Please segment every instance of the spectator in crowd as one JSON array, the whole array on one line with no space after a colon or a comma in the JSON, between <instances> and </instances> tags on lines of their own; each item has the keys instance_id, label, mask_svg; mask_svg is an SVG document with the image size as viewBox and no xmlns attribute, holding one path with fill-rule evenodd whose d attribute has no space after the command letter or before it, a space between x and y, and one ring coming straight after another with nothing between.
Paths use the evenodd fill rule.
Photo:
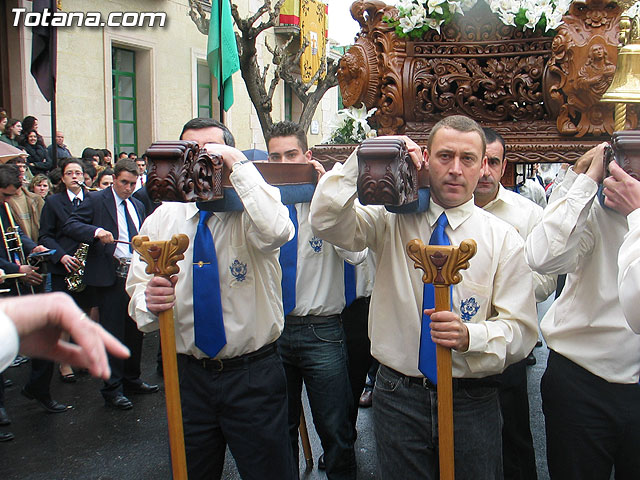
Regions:
<instances>
[{"instance_id":1,"label":"spectator in crowd","mask_svg":"<svg viewBox=\"0 0 640 480\"><path fill-rule=\"evenodd\" d=\"M60 131L56 131L55 142L48 146L47 149L48 156L53 160L53 149L55 145L57 157L57 162L59 162L63 159L72 157L72 154L64 143L64 134ZM58 165L52 165L54 167Z\"/></svg>"},{"instance_id":2,"label":"spectator in crowd","mask_svg":"<svg viewBox=\"0 0 640 480\"><path fill-rule=\"evenodd\" d=\"M26 116L22 122L22 130L21 141L26 143L25 139L29 132L34 131L36 132L37 139L37 143L46 149L46 145L44 139L38 132L38 121L36 117L32 116Z\"/></svg>"},{"instance_id":3,"label":"spectator in crowd","mask_svg":"<svg viewBox=\"0 0 640 480\"><path fill-rule=\"evenodd\" d=\"M102 190L109 187L113 184L113 179L114 171L110 168L106 168L100 172L96 178L95 185L98 190Z\"/></svg>"},{"instance_id":4,"label":"spectator in crowd","mask_svg":"<svg viewBox=\"0 0 640 480\"><path fill-rule=\"evenodd\" d=\"M134 161L136 161L138 157L137 154L138 153L132 152L128 154L128 158Z\"/></svg>"},{"instance_id":5,"label":"spectator in crowd","mask_svg":"<svg viewBox=\"0 0 640 480\"><path fill-rule=\"evenodd\" d=\"M113 159L112 152L108 149L104 148L102 150L104 157L104 165L112 169L114 165L113 164Z\"/></svg>"},{"instance_id":6,"label":"spectator in crowd","mask_svg":"<svg viewBox=\"0 0 640 480\"><path fill-rule=\"evenodd\" d=\"M147 170L147 159L145 154L143 156L135 160L139 173L138 182L136 186L136 191L143 187L146 183L147 177L146 168Z\"/></svg>"},{"instance_id":7,"label":"spectator in crowd","mask_svg":"<svg viewBox=\"0 0 640 480\"><path fill-rule=\"evenodd\" d=\"M90 161L84 161L84 180L85 186L89 188L93 188L93 185L98 173L96 168L94 162Z\"/></svg>"},{"instance_id":8,"label":"spectator in crowd","mask_svg":"<svg viewBox=\"0 0 640 480\"><path fill-rule=\"evenodd\" d=\"M0 108L0 134L3 132L8 120L7 112L1 107Z\"/></svg>"},{"instance_id":9,"label":"spectator in crowd","mask_svg":"<svg viewBox=\"0 0 640 480\"><path fill-rule=\"evenodd\" d=\"M46 148L39 143L37 133L35 130L31 130L23 137L22 146L28 155L26 161L32 175L35 175L39 173L46 173L52 169L52 161L48 156Z\"/></svg>"},{"instance_id":10,"label":"spectator in crowd","mask_svg":"<svg viewBox=\"0 0 640 480\"><path fill-rule=\"evenodd\" d=\"M52 192L55 193L59 192L61 183L62 175L61 171L59 167L55 168L49 172L48 176L50 181L51 181L52 187Z\"/></svg>"},{"instance_id":11,"label":"spectator in crowd","mask_svg":"<svg viewBox=\"0 0 640 480\"><path fill-rule=\"evenodd\" d=\"M81 158L84 162L89 162L94 163L94 167L95 166L99 165L99 157L95 149L90 147L87 147L82 151Z\"/></svg>"},{"instance_id":12,"label":"spectator in crowd","mask_svg":"<svg viewBox=\"0 0 640 480\"><path fill-rule=\"evenodd\" d=\"M50 194L52 193L53 189L51 182L47 176L43 174L37 174L31 181L29 185L29 191L36 194L41 196L44 200Z\"/></svg>"},{"instance_id":13,"label":"spectator in crowd","mask_svg":"<svg viewBox=\"0 0 640 480\"><path fill-rule=\"evenodd\" d=\"M124 158L128 158L129 154L126 152L120 152L118 155L118 161Z\"/></svg>"},{"instance_id":14,"label":"spectator in crowd","mask_svg":"<svg viewBox=\"0 0 640 480\"><path fill-rule=\"evenodd\" d=\"M25 181L25 176L28 171L24 159L20 157L18 157L6 162L14 165L18 168L19 176L22 185L11 198L6 201L10 207L14 217L14 221L18 224L24 233L35 242L38 240L39 233L40 217L44 202L43 198L39 195L33 193L28 190L29 181Z\"/></svg>"},{"instance_id":15,"label":"spectator in crowd","mask_svg":"<svg viewBox=\"0 0 640 480\"><path fill-rule=\"evenodd\" d=\"M22 148L19 143L18 139L22 131L22 123L17 119L9 119L5 125L4 131L0 137L0 140L4 142L17 148Z\"/></svg>"}]
</instances>

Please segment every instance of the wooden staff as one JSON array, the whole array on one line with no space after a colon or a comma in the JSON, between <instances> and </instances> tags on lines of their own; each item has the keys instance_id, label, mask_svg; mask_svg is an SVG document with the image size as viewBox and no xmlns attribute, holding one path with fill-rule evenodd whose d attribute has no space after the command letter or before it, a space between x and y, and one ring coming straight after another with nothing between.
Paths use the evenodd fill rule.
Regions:
<instances>
[{"instance_id":1,"label":"wooden staff","mask_svg":"<svg viewBox=\"0 0 640 480\"><path fill-rule=\"evenodd\" d=\"M309 437L306 421L304 413L303 405L301 405L300 421L299 430L302 444L303 448L304 457L306 462L306 471L312 470L314 464L312 450L310 442Z\"/></svg>"},{"instance_id":2,"label":"wooden staff","mask_svg":"<svg viewBox=\"0 0 640 480\"><path fill-rule=\"evenodd\" d=\"M422 278L423 283L433 283L435 294L435 311L450 311L449 286L460 282L462 278L458 270L469 268L468 260L476 254L477 246L475 240L464 240L459 247L452 246L426 245L420 240L414 239L407 244L407 253L414 262L414 267L422 269L425 273ZM438 424L440 480L454 480L454 441L453 418L452 365L451 350L436 344L437 366Z\"/></svg>"},{"instance_id":3,"label":"wooden staff","mask_svg":"<svg viewBox=\"0 0 640 480\"><path fill-rule=\"evenodd\" d=\"M173 310L166 310L159 314L163 368L165 384L166 401L172 468L174 480L187 480L186 456L185 452L183 426L177 366ZM146 273L167 278L178 273L179 269L177 262L184 259L184 255L189 243L189 239L185 234L172 235L171 241L149 241L148 236L135 236L131 242L135 251L139 253L143 262L147 263Z\"/></svg>"}]
</instances>

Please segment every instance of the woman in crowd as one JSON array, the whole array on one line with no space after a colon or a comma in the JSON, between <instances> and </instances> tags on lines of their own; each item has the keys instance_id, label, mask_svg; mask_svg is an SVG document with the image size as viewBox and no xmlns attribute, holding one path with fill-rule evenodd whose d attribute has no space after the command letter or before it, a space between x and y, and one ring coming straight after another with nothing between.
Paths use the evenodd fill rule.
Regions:
<instances>
[{"instance_id":1,"label":"woman in crowd","mask_svg":"<svg viewBox=\"0 0 640 480\"><path fill-rule=\"evenodd\" d=\"M23 142L26 142L26 137L30 131L35 131L37 138L37 143L46 149L46 145L44 139L38 132L38 121L36 117L32 116L26 116L22 122L22 129L23 135L22 133Z\"/></svg>"},{"instance_id":2,"label":"woman in crowd","mask_svg":"<svg viewBox=\"0 0 640 480\"><path fill-rule=\"evenodd\" d=\"M17 119L9 119L6 124L3 132L0 136L0 140L4 142L17 148L22 148L18 142L18 138L22 131L22 123Z\"/></svg>"},{"instance_id":3,"label":"woman in crowd","mask_svg":"<svg viewBox=\"0 0 640 480\"><path fill-rule=\"evenodd\" d=\"M99 173L97 177L95 182L95 186L100 190L110 187L113 183L113 179L114 171L110 168L106 168Z\"/></svg>"},{"instance_id":4,"label":"woman in crowd","mask_svg":"<svg viewBox=\"0 0 640 480\"><path fill-rule=\"evenodd\" d=\"M47 176L43 174L37 174L31 181L29 187L30 192L40 195L44 200L52 192L53 188L51 182Z\"/></svg>"},{"instance_id":5,"label":"woman in crowd","mask_svg":"<svg viewBox=\"0 0 640 480\"><path fill-rule=\"evenodd\" d=\"M70 215L84 200L87 194L79 183L83 181L84 171L84 165L81 160L73 158L65 158L60 163L62 174L61 192L48 197L42 212L41 221L39 243L50 249L55 249L56 253L52 257L50 271L52 275L52 291L60 291L69 293L83 310L89 312L92 302L91 292L89 288L79 292L70 291L65 278L79 269L83 265L75 256L79 243L62 234L62 227ZM69 365L61 365L59 372L61 380L67 383L72 383L76 381L74 373Z\"/></svg>"},{"instance_id":6,"label":"woman in crowd","mask_svg":"<svg viewBox=\"0 0 640 480\"><path fill-rule=\"evenodd\" d=\"M45 173L51 170L52 166L52 160L49 158L45 147L38 143L38 133L34 130L30 130L24 137L22 144L22 146L29 156L26 158L27 165L33 175L37 175L39 173Z\"/></svg>"}]
</instances>

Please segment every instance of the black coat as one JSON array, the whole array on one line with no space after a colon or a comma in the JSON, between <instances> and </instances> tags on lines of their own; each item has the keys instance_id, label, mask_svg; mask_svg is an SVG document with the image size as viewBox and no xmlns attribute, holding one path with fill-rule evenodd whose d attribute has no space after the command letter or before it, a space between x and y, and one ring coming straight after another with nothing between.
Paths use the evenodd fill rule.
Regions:
<instances>
[{"instance_id":1,"label":"black coat","mask_svg":"<svg viewBox=\"0 0 640 480\"><path fill-rule=\"evenodd\" d=\"M52 161L49 157L45 147L37 143L34 145L26 144L22 146L29 155L27 159L27 166L31 169L32 174L45 173L51 170L53 166Z\"/></svg>"},{"instance_id":2,"label":"black coat","mask_svg":"<svg viewBox=\"0 0 640 480\"><path fill-rule=\"evenodd\" d=\"M56 253L51 258L50 272L55 274L62 275L69 274L60 261L63 256L68 254L73 256L78 247L79 243L77 240L63 234L63 227L69 217L73 213L74 209L66 190L64 192L52 195L46 198L45 203L41 215L39 237L39 243L50 249L55 249ZM83 202L87 200L88 196L87 192L84 192L84 198Z\"/></svg>"},{"instance_id":3,"label":"black coat","mask_svg":"<svg viewBox=\"0 0 640 480\"><path fill-rule=\"evenodd\" d=\"M96 229L100 227L112 233L114 240L118 238L118 227L116 206L112 187L93 193L85 198L81 205L73 212L63 226L63 234L70 237L78 242L86 243L90 245L86 261L84 281L89 286L106 287L114 285L117 279L116 274L116 264L114 258L115 244L104 244L94 237ZM143 204L138 200L132 197L128 199L133 203L138 216L140 226L145 218L145 210Z\"/></svg>"}]
</instances>

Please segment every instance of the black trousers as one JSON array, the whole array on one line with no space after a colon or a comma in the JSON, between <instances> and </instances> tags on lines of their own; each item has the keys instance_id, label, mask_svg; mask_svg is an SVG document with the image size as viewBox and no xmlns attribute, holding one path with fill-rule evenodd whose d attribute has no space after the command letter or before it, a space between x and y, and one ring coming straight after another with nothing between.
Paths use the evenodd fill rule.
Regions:
<instances>
[{"instance_id":1,"label":"black trousers","mask_svg":"<svg viewBox=\"0 0 640 480\"><path fill-rule=\"evenodd\" d=\"M113 397L123 393L123 386L140 384L140 367L143 333L139 331L135 322L128 314L128 305L130 298L125 290L125 279L118 278L115 284L109 287L96 287L95 290L100 312L100 324L113 335L130 349L131 355L126 361L109 355L109 362L111 370L111 378L105 382L101 392L104 397Z\"/></svg>"},{"instance_id":2,"label":"black trousers","mask_svg":"<svg viewBox=\"0 0 640 480\"><path fill-rule=\"evenodd\" d=\"M371 347L368 335L368 315L369 311L370 297L360 297L353 301L352 304L344 309L341 315L343 322L343 327L345 334L348 359L348 370L349 378L351 383L354 406L351 418L354 429L356 425L358 410L359 399L365 385L367 374L372 362L372 357L370 351Z\"/></svg>"},{"instance_id":3,"label":"black trousers","mask_svg":"<svg viewBox=\"0 0 640 480\"><path fill-rule=\"evenodd\" d=\"M54 371L54 362L47 360L33 358L31 362L31 373L26 387L35 397L46 399L50 397L50 385ZM88 287L83 292L77 293L72 293L67 291L63 275L52 274L51 278L52 282L52 291L69 293L80 308L86 311L94 304L92 292L92 287Z\"/></svg>"},{"instance_id":4,"label":"black trousers","mask_svg":"<svg viewBox=\"0 0 640 480\"><path fill-rule=\"evenodd\" d=\"M535 453L530 425L526 367L526 359L509 366L500 376L499 396L503 419L502 440L504 479L509 480L537 480Z\"/></svg>"},{"instance_id":5,"label":"black trousers","mask_svg":"<svg viewBox=\"0 0 640 480\"><path fill-rule=\"evenodd\" d=\"M614 467L616 480L638 479L640 474L640 456L637 449L640 444L640 385L610 383L586 370L565 357L551 350L546 369L541 381L541 389L547 441L547 459L551 480L609 480Z\"/></svg>"},{"instance_id":6,"label":"black trousers","mask_svg":"<svg viewBox=\"0 0 640 480\"><path fill-rule=\"evenodd\" d=\"M191 361L184 355L178 355L178 363L187 466L189 480L221 479L224 464L225 450L228 445L237 465L241 477L245 480L298 480L297 462L294 461L288 434L286 379L281 359L274 351L271 355L252 362L248 362L240 368L218 371L211 370Z\"/></svg>"}]
</instances>

